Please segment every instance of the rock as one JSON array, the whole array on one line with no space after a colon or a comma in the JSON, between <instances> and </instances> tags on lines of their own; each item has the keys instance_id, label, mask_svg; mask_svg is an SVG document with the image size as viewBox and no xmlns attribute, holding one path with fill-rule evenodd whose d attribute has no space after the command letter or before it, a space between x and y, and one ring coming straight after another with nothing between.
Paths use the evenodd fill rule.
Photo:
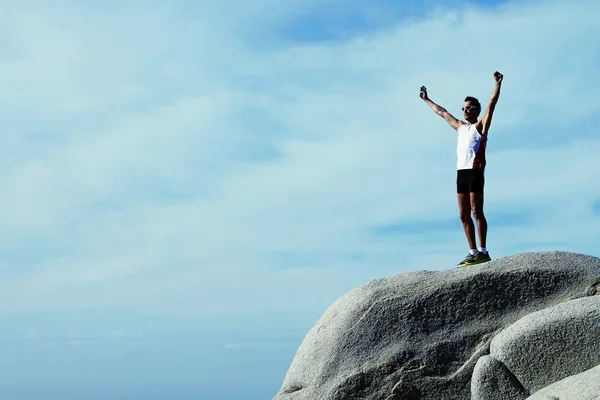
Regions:
<instances>
[{"instance_id":1,"label":"rock","mask_svg":"<svg viewBox=\"0 0 600 400\"><path fill-rule=\"evenodd\" d=\"M352 290L332 304L306 336L295 356L275 400L421 400L469 399L471 395L471 379L474 367L479 358L490 353L490 343L494 336L526 315L564 302L597 293L600 286L600 258L565 252L541 252L520 254L465 268L442 271L418 271L375 280ZM502 378L497 376L495 385L500 387L512 379L508 373ZM496 367L480 365L480 372L485 376Z\"/></svg>"},{"instance_id":2,"label":"rock","mask_svg":"<svg viewBox=\"0 0 600 400\"><path fill-rule=\"evenodd\" d=\"M529 393L507 367L501 362L492 356L486 355L479 358L474 368L471 381L471 400L523 400L527 398Z\"/></svg>"},{"instance_id":3,"label":"rock","mask_svg":"<svg viewBox=\"0 0 600 400\"><path fill-rule=\"evenodd\" d=\"M533 393L559 380L586 370L600 364L600 296L593 296L569 301L526 315L494 337L490 346L490 355L505 367L496 369L501 377L505 375L504 369L509 370L528 393ZM480 397L474 397L472 400L489 399L493 392L486 392ZM506 399L524 400L527 396L521 397L506 397ZM478 364L486 361L479 359Z\"/></svg>"},{"instance_id":4,"label":"rock","mask_svg":"<svg viewBox=\"0 0 600 400\"><path fill-rule=\"evenodd\" d=\"M561 380L552 384L547 387L540 390L525 400L600 400L600 365L588 370Z\"/></svg>"}]
</instances>

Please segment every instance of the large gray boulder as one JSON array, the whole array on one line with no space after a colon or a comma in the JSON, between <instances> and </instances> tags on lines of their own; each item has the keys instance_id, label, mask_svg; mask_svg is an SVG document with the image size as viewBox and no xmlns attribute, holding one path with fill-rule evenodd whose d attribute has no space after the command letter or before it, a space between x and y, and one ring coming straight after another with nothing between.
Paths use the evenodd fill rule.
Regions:
<instances>
[{"instance_id":1,"label":"large gray boulder","mask_svg":"<svg viewBox=\"0 0 600 400\"><path fill-rule=\"evenodd\" d=\"M505 329L493 338L490 345L490 354L480 358L475 366L471 383L473 400L524 400L541 389L563 379L585 371L600 364L600 296L591 296L564 302L527 315Z\"/></svg>"},{"instance_id":2,"label":"large gray boulder","mask_svg":"<svg viewBox=\"0 0 600 400\"><path fill-rule=\"evenodd\" d=\"M275 400L420 400L469 399L471 395L471 380L474 367L480 357L490 355L490 343L497 334L528 314L571 300L600 293L600 259L585 255L562 252L541 252L520 254L465 268L440 271L418 271L375 280L352 290L332 304L306 336L295 356ZM513 383L519 382L509 370L502 370L503 362L488 367L485 373L496 377L496 384L522 398L528 390ZM504 372L504 378L495 376Z\"/></svg>"},{"instance_id":3,"label":"large gray boulder","mask_svg":"<svg viewBox=\"0 0 600 400\"><path fill-rule=\"evenodd\" d=\"M545 388L538 391L525 400L600 400L600 365L580 373L566 378L552 384Z\"/></svg>"}]
</instances>

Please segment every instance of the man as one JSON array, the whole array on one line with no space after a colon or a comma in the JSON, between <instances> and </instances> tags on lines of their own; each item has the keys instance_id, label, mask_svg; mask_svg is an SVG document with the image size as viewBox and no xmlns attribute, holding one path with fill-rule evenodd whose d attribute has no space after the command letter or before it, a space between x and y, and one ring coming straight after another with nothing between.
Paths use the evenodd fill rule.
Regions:
<instances>
[{"instance_id":1,"label":"man","mask_svg":"<svg viewBox=\"0 0 600 400\"><path fill-rule=\"evenodd\" d=\"M486 247L487 223L483 210L484 198L484 172L486 164L485 153L489 129L491 124L493 113L499 97L503 75L496 71L494 77L496 84L491 99L482 119L478 120L481 110L480 102L476 98L469 96L465 98L462 109L465 121L458 120L445 109L429 99L425 88L421 88L421 96L434 112L446 120L450 126L458 132L457 149L457 189L460 218L462 222L470 250L468 255L457 267L461 267L490 261L491 259ZM475 225L471 216L472 214L476 222L480 247L476 247L475 232Z\"/></svg>"}]
</instances>

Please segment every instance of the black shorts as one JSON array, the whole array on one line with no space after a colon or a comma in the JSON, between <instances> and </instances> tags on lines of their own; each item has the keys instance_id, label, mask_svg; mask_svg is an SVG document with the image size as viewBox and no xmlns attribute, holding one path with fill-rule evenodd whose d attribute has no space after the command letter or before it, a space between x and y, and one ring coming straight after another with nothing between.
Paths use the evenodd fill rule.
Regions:
<instances>
[{"instance_id":1,"label":"black shorts","mask_svg":"<svg viewBox=\"0 0 600 400\"><path fill-rule=\"evenodd\" d=\"M485 180L484 175L484 169L464 169L457 171L457 193L465 194L474 193L483 193Z\"/></svg>"}]
</instances>

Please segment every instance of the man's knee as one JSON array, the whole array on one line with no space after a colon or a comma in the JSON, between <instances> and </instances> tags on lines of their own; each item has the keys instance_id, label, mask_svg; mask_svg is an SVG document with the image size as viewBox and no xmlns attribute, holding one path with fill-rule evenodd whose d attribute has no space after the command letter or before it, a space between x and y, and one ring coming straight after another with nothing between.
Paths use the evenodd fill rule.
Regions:
<instances>
[{"instance_id":1,"label":"man's knee","mask_svg":"<svg viewBox=\"0 0 600 400\"><path fill-rule=\"evenodd\" d=\"M483 219L485 218L483 210L483 207L479 206L473 206L471 210L471 212L473 216L474 219L478 220Z\"/></svg>"},{"instance_id":2,"label":"man's knee","mask_svg":"<svg viewBox=\"0 0 600 400\"><path fill-rule=\"evenodd\" d=\"M464 211L461 210L460 215L459 214L460 219L463 224L470 223L472 223L471 214L470 215L470 210Z\"/></svg>"}]
</instances>

